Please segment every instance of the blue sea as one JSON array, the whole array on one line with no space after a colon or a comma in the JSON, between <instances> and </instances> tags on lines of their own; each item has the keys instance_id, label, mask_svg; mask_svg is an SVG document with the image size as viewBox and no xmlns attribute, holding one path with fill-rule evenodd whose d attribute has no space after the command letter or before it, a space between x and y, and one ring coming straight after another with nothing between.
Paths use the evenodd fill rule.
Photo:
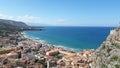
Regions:
<instances>
[{"instance_id":1,"label":"blue sea","mask_svg":"<svg viewBox=\"0 0 120 68\"><path fill-rule=\"evenodd\" d=\"M106 38L109 34L110 30L114 29L114 27L60 27L50 26L52 27L48 26L50 27L44 27L42 31L24 31L25 34L35 40L44 40L45 42L45 43L53 45L60 47L63 47L67 49L76 51L80 51L84 49L95 49L99 47L104 40L106 40Z\"/></svg>"}]
</instances>

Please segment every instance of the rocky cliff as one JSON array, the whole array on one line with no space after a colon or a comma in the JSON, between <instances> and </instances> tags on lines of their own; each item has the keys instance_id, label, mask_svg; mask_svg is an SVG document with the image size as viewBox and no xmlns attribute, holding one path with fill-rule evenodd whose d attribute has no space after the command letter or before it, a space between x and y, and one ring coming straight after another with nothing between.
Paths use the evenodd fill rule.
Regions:
<instances>
[{"instance_id":1,"label":"rocky cliff","mask_svg":"<svg viewBox=\"0 0 120 68\"><path fill-rule=\"evenodd\" d=\"M104 41L98 49L96 49L95 53L92 55L94 55L93 58L92 68L120 68L120 28L116 28L116 29L110 31L110 33L106 40Z\"/></svg>"}]
</instances>

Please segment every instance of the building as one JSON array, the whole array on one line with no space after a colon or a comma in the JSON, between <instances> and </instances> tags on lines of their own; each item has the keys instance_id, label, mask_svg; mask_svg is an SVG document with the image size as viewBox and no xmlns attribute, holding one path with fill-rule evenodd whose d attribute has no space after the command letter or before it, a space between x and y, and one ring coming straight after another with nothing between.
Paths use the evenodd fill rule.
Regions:
<instances>
[{"instance_id":1,"label":"building","mask_svg":"<svg viewBox=\"0 0 120 68\"><path fill-rule=\"evenodd\" d=\"M17 53L13 51L7 54L8 59L9 58L18 58L18 53Z\"/></svg>"},{"instance_id":2,"label":"building","mask_svg":"<svg viewBox=\"0 0 120 68\"><path fill-rule=\"evenodd\" d=\"M54 56L55 55L59 54L59 50L57 48L56 50L52 50L46 53L46 55Z\"/></svg>"}]
</instances>

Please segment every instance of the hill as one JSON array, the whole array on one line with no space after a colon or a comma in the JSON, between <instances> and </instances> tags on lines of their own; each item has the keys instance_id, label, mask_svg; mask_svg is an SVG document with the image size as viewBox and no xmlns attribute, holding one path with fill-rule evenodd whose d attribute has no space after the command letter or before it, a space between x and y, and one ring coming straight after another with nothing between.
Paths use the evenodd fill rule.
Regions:
<instances>
[{"instance_id":1,"label":"hill","mask_svg":"<svg viewBox=\"0 0 120 68\"><path fill-rule=\"evenodd\" d=\"M110 31L110 33L106 40L102 43L104 44L100 44L102 45L97 49L93 55L94 55L93 59L94 59L92 66L92 68L120 68L120 28L116 28L116 29Z\"/></svg>"},{"instance_id":2,"label":"hill","mask_svg":"<svg viewBox=\"0 0 120 68\"><path fill-rule=\"evenodd\" d=\"M5 31L3 30L12 31L17 31L30 30L41 30L41 27L29 26L23 22L10 20L0 19L0 31Z\"/></svg>"},{"instance_id":3,"label":"hill","mask_svg":"<svg viewBox=\"0 0 120 68\"><path fill-rule=\"evenodd\" d=\"M0 19L0 30L20 30L24 28L24 29L30 27L27 25L23 22L16 21L10 20Z\"/></svg>"}]
</instances>

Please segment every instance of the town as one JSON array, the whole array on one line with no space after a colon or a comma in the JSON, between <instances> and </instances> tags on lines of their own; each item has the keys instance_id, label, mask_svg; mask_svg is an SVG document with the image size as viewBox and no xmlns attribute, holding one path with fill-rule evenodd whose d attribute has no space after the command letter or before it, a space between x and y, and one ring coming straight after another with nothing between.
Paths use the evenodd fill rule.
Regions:
<instances>
[{"instance_id":1,"label":"town","mask_svg":"<svg viewBox=\"0 0 120 68\"><path fill-rule=\"evenodd\" d=\"M94 53L94 50L92 49L86 50L79 52L75 52L63 49L63 48L58 47L50 45L48 45L42 42L38 42L28 38L23 34L19 32L3 32L0 37L0 68L91 68L92 58L93 60L92 53Z\"/></svg>"}]
</instances>

